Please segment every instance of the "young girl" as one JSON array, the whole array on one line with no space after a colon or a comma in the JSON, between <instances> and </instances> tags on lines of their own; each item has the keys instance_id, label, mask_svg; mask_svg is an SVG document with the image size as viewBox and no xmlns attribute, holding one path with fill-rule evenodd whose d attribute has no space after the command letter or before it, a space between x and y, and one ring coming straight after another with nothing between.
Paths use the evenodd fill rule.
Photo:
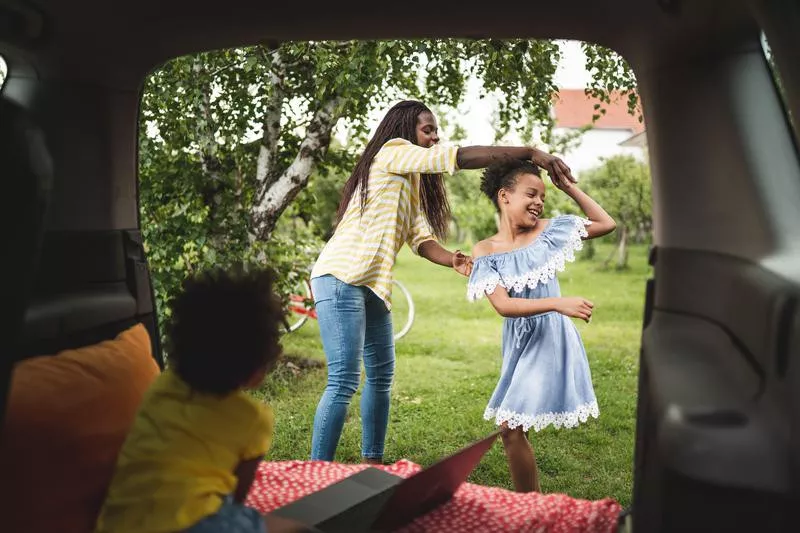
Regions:
<instances>
[{"instance_id":1,"label":"young girl","mask_svg":"<svg viewBox=\"0 0 800 533\"><path fill-rule=\"evenodd\" d=\"M170 332L169 368L158 377L145 397L118 459L114 476L96 526L97 533L224 532L265 532L265 522L258 512L242 505L251 485L258 464L271 444L274 417L268 406L251 398L243 390L259 385L280 354L279 327L282 316L281 303L273 292L273 275L267 271L229 275L219 270L185 282L182 293L174 300Z\"/></svg>"},{"instance_id":2,"label":"young girl","mask_svg":"<svg viewBox=\"0 0 800 533\"><path fill-rule=\"evenodd\" d=\"M533 163L517 160L508 160L493 165L484 172L481 189L494 203L500 214L499 232L493 236L476 244L473 250L474 264L468 286L468 299L475 300L486 294L496 311L505 318L502 339L502 374L483 416L488 420L493 418L503 429L503 440L515 489L521 492L540 491L536 461L526 435L530 427L537 431L549 425L556 427L574 427L599 413L586 356L578 331L569 318L578 318L588 322L592 316L593 303L581 297L561 297L556 275L582 246L582 239L600 237L615 229L615 221L594 201L570 181L558 181L557 186L576 201L589 220L571 215L559 216L550 220L540 218L545 200L545 186L538 169Z\"/></svg>"},{"instance_id":3,"label":"young girl","mask_svg":"<svg viewBox=\"0 0 800 533\"><path fill-rule=\"evenodd\" d=\"M548 169L554 180L571 181L570 169L559 159L532 147L440 146L437 121L429 108L417 101L403 101L392 107L378 126L343 190L336 231L321 253L311 273L311 283L322 341L328 365L328 382L317 407L313 427L311 459L330 461L334 459L349 404L360 383L362 358L367 379L361 396L362 454L364 462L381 463L383 458L395 358L390 306L393 266L400 248L406 242L413 252L436 264L453 268L465 275L469 275L470 261L464 254L449 252L437 242L445 236L450 214L442 173L452 173L459 168L484 168L499 157L532 160Z\"/></svg>"}]
</instances>

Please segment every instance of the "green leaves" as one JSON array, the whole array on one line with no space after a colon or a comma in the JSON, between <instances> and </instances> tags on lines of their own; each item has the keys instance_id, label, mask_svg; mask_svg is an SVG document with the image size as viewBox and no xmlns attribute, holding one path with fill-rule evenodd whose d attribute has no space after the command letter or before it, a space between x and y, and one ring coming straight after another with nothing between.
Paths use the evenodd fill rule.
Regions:
<instances>
[{"instance_id":1,"label":"green leaves","mask_svg":"<svg viewBox=\"0 0 800 533\"><path fill-rule=\"evenodd\" d=\"M474 170L463 170L448 178L447 185L454 221L451 230L450 238L456 240L459 245L472 246L477 242L492 235L497 231L496 216L496 210L493 204L480 190L480 185L482 172Z\"/></svg>"},{"instance_id":2,"label":"green leaves","mask_svg":"<svg viewBox=\"0 0 800 533\"><path fill-rule=\"evenodd\" d=\"M617 221L617 229L615 235L618 240L619 261L617 266L624 269L627 265L626 243L629 239L640 242L649 241L652 228L652 195L651 180L648 165L630 156L615 156L604 160L600 166L584 175L583 183L590 194Z\"/></svg>"},{"instance_id":3,"label":"green leaves","mask_svg":"<svg viewBox=\"0 0 800 533\"><path fill-rule=\"evenodd\" d=\"M582 48L587 60L586 67L592 75L590 84L586 90L586 94L606 103L611 103L610 94L617 92L627 99L629 113L637 115L640 121L643 120L636 87L636 82L634 74L627 62L620 56L610 49L591 43L582 43ZM602 109L597 109L602 115L606 112ZM600 116L595 115L595 120Z\"/></svg>"},{"instance_id":4,"label":"green leaves","mask_svg":"<svg viewBox=\"0 0 800 533\"><path fill-rule=\"evenodd\" d=\"M616 156L604 160L601 166L586 173L584 180L587 186L591 188L591 194L616 220L618 225L627 224L630 230L641 224L650 224L652 215L652 198L650 172L647 164L637 160L631 156Z\"/></svg>"}]
</instances>

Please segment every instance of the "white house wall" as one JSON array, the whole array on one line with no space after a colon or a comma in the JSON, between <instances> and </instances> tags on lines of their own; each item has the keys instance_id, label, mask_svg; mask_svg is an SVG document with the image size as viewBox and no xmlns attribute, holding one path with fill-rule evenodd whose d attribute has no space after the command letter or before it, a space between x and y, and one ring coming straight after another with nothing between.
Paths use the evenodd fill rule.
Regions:
<instances>
[{"instance_id":1,"label":"white house wall","mask_svg":"<svg viewBox=\"0 0 800 533\"><path fill-rule=\"evenodd\" d=\"M583 134L579 142L570 150L562 155L578 178L581 172L591 169L601 164L601 158L606 158L617 155L631 155L642 161L646 161L645 149L638 147L630 147L620 146L620 143L631 137L632 132L628 130L597 129L599 130L590 130ZM557 128L553 131L558 135L562 135L572 130L564 128Z\"/></svg>"}]
</instances>

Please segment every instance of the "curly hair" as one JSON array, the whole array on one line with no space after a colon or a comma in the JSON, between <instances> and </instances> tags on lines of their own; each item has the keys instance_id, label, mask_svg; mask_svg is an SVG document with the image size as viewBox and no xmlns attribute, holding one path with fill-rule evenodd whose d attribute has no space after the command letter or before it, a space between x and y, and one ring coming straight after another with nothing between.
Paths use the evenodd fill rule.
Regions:
<instances>
[{"instance_id":1,"label":"curly hair","mask_svg":"<svg viewBox=\"0 0 800 533\"><path fill-rule=\"evenodd\" d=\"M241 266L229 272L218 269L206 272L184 281L181 293L173 300L171 321L168 328L169 348L169 361L178 375L193 389L201 393L227 394L243 387L260 371L270 369L280 356L279 329L284 313L281 301L274 292L275 274L269 269L246 272Z\"/></svg>"},{"instance_id":2,"label":"curly hair","mask_svg":"<svg viewBox=\"0 0 800 533\"><path fill-rule=\"evenodd\" d=\"M513 190L517 182L517 178L521 175L526 174L532 174L541 178L541 172L538 166L530 161L511 158L505 158L492 164L486 168L482 176L480 189L494 204L499 211L498 196L498 192L503 189Z\"/></svg>"}]
</instances>

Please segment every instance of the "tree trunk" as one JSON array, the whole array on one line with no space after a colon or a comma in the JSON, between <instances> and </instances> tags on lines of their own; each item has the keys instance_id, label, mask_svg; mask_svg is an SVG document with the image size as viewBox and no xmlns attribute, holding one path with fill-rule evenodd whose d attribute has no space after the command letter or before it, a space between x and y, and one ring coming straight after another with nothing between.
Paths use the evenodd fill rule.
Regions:
<instances>
[{"instance_id":1,"label":"tree trunk","mask_svg":"<svg viewBox=\"0 0 800 533\"><path fill-rule=\"evenodd\" d=\"M219 157L219 145L215 137L214 119L211 108L211 90L210 86L201 92L202 96L197 103L196 113L202 118L205 125L198 133L198 143L200 148L201 164L205 178L201 190L204 203L209 209L208 217L211 222L212 232L208 237L211 247L218 251L224 248L227 236L227 229L222 224L218 224L219 216L220 195L225 187L222 164ZM201 78L207 74L205 66L199 56L193 61L192 70Z\"/></svg>"},{"instance_id":2,"label":"tree trunk","mask_svg":"<svg viewBox=\"0 0 800 533\"><path fill-rule=\"evenodd\" d=\"M603 262L603 267L608 268L612 260L616 259L616 268L621 269L627 267L628 255L627 243L630 232L626 224L620 222L617 227L618 236L617 243L615 247Z\"/></svg>"},{"instance_id":3,"label":"tree trunk","mask_svg":"<svg viewBox=\"0 0 800 533\"><path fill-rule=\"evenodd\" d=\"M256 179L260 190L266 190L276 182L280 175L280 170L276 164L278 149L278 143L281 131L281 121L283 106L286 96L286 89L284 84L286 73L286 68L277 48L268 54L270 62L269 84L271 89L265 108L265 114L262 127L262 137L257 160Z\"/></svg>"},{"instance_id":4,"label":"tree trunk","mask_svg":"<svg viewBox=\"0 0 800 533\"><path fill-rule=\"evenodd\" d=\"M589 240L585 241L583 251L581 255L581 259L586 260L591 260L595 257L596 253L596 248L594 240Z\"/></svg>"},{"instance_id":5,"label":"tree trunk","mask_svg":"<svg viewBox=\"0 0 800 533\"><path fill-rule=\"evenodd\" d=\"M619 240L617 250L617 269L622 269L627 268L628 264L628 251L627 247L628 233L628 229L626 226L622 226Z\"/></svg>"},{"instance_id":6,"label":"tree trunk","mask_svg":"<svg viewBox=\"0 0 800 533\"><path fill-rule=\"evenodd\" d=\"M265 180L259 187L259 199L253 211L253 225L256 238L263 241L268 240L273 231L280 216L289 204L307 183L316 163L324 156L330 144L332 131L338 119L338 111L342 100L337 97L323 103L316 111L307 128L305 137L301 143L299 151L291 165L274 180Z\"/></svg>"}]
</instances>

